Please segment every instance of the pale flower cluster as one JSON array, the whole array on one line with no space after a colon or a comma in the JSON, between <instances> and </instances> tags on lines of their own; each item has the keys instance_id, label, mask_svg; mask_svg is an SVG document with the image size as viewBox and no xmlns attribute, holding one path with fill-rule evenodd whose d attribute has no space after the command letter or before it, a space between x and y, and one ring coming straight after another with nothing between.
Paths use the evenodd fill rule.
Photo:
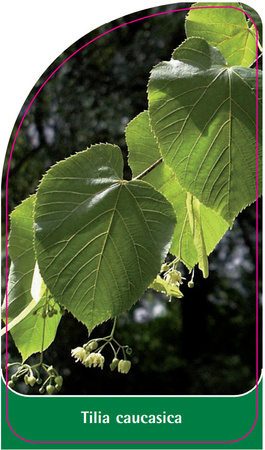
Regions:
<instances>
[{"instance_id":1,"label":"pale flower cluster","mask_svg":"<svg viewBox=\"0 0 265 450\"><path fill-rule=\"evenodd\" d=\"M168 272L166 276L166 281L170 284L174 285L175 283L178 287L181 283L182 285L182 276L181 272L180 272L176 270L172 270Z\"/></svg>"},{"instance_id":2,"label":"pale flower cluster","mask_svg":"<svg viewBox=\"0 0 265 450\"><path fill-rule=\"evenodd\" d=\"M99 353L90 353L84 361L83 364L87 367L91 368L92 367L99 367L102 369L103 369L104 361L105 361L104 356Z\"/></svg>"},{"instance_id":3,"label":"pale flower cluster","mask_svg":"<svg viewBox=\"0 0 265 450\"><path fill-rule=\"evenodd\" d=\"M105 359L101 352L105 345L98 348L98 344L97 340L92 340L86 344L82 347L77 347L71 350L71 354L76 360L76 362L80 361L84 366L89 368L94 367L92 368L100 367L102 370L105 362ZM117 357L117 352L114 352L114 358L109 366L111 371L117 369L119 373L127 374L131 367L131 361L127 360L125 355L125 351L123 350L124 359L119 360ZM126 352L131 352L131 349L127 348L128 346L121 347L120 345L120 349L126 347Z\"/></svg>"},{"instance_id":4,"label":"pale flower cluster","mask_svg":"<svg viewBox=\"0 0 265 450\"><path fill-rule=\"evenodd\" d=\"M80 361L82 363L88 355L87 351L82 347L77 347L71 351L71 355L76 359L76 362Z\"/></svg>"},{"instance_id":5,"label":"pale flower cluster","mask_svg":"<svg viewBox=\"0 0 265 450\"><path fill-rule=\"evenodd\" d=\"M105 358L99 353L90 352L82 347L77 347L71 351L71 354L76 360L77 363L79 361L87 367L91 368L92 367L100 367L102 370L103 368Z\"/></svg>"}]
</instances>

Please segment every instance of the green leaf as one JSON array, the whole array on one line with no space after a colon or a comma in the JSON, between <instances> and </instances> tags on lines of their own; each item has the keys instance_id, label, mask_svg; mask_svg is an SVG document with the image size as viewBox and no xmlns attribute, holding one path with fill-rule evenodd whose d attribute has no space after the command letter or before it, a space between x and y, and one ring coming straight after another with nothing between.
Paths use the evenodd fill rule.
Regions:
<instances>
[{"instance_id":1,"label":"green leaf","mask_svg":"<svg viewBox=\"0 0 265 450\"><path fill-rule=\"evenodd\" d=\"M8 323L8 331L11 331L13 327L14 327L18 324L34 309L36 305L36 301L34 300L32 300L26 307L26 308L19 313L12 321ZM6 327L3 327L1 330L1 336L3 336L6 332ZM3 319L4 321L5 323L5 319Z\"/></svg>"},{"instance_id":2,"label":"green leaf","mask_svg":"<svg viewBox=\"0 0 265 450\"><path fill-rule=\"evenodd\" d=\"M226 60L229 66L234 66L238 65L248 67L256 60L256 47L255 28L253 24L250 28L243 11L242 13L242 6L238 3L216 3L196 3L192 7L204 7L211 6L211 8L193 9L188 14L186 22L186 31L187 37L199 37L203 38L211 45L218 48ZM223 8L213 8L213 6L223 6ZM240 10L233 8L239 8Z\"/></svg>"},{"instance_id":3,"label":"green leaf","mask_svg":"<svg viewBox=\"0 0 265 450\"><path fill-rule=\"evenodd\" d=\"M32 279L36 260L33 247L33 211L35 196L31 196L22 202L10 215L11 225L8 246L8 253L11 260L8 282L8 294L7 298L8 304L8 322L17 317L26 307L32 301L31 290ZM6 302L4 302L2 309L2 317L4 318L6 310Z\"/></svg>"},{"instance_id":4,"label":"green leaf","mask_svg":"<svg viewBox=\"0 0 265 450\"><path fill-rule=\"evenodd\" d=\"M25 200L12 212L10 217L11 221L8 250L11 261L8 283L8 322L10 325L10 331L16 345L24 360L28 358L32 353L40 352L43 347L42 342L43 318L39 315L33 315L34 311L42 306L46 300L46 288L38 273L33 245L33 213L35 196L31 196ZM54 339L61 316L59 313L56 317L49 318L50 321L45 330L44 349L48 347ZM6 305L4 304L2 309L3 319L5 320ZM33 290L34 299L31 292Z\"/></svg>"},{"instance_id":5,"label":"green leaf","mask_svg":"<svg viewBox=\"0 0 265 450\"><path fill-rule=\"evenodd\" d=\"M36 311L46 303L46 295L44 295L39 303L35 307L30 314L29 314L17 325L11 330L12 337L18 349L22 356L23 361L24 361L33 354L47 349L54 340L61 317L59 304L55 304L54 308L56 309L58 313L44 319L42 318L41 314ZM43 331L45 331L44 335L44 341L43 338ZM45 330L43 329L45 325Z\"/></svg>"},{"instance_id":6,"label":"green leaf","mask_svg":"<svg viewBox=\"0 0 265 450\"><path fill-rule=\"evenodd\" d=\"M157 274L169 248L175 222L175 214L169 202L157 191L147 183L139 180L126 182L122 180L123 160L119 147L108 144L98 144L53 166L43 178L37 192L35 215L36 252L41 275L54 297L91 330L98 324L125 311L135 303Z\"/></svg>"},{"instance_id":7,"label":"green leaf","mask_svg":"<svg viewBox=\"0 0 265 450\"><path fill-rule=\"evenodd\" d=\"M170 168L163 161L143 178L166 197L173 207L177 218L177 223L175 227L170 253L177 255L190 271L199 260L198 253L190 225L187 208L187 191L181 187ZM148 111L145 111L132 120L126 129L126 139L129 150L129 163L132 169L134 176L137 176L159 159L160 155L158 145L150 127ZM202 239L204 239L207 256L211 253L221 238L228 228L228 223L214 211L201 204L200 206L201 214L201 227Z\"/></svg>"},{"instance_id":8,"label":"green leaf","mask_svg":"<svg viewBox=\"0 0 265 450\"><path fill-rule=\"evenodd\" d=\"M171 61L158 64L152 71L148 89L149 103L149 113L152 127L165 162L172 168L182 186L204 204L217 212L231 225L236 215L244 208L256 199L256 95L255 91L256 75L255 70L242 67L228 68L220 52L215 48L208 45L206 41L200 38L189 38L173 54ZM262 170L261 155L261 109L259 115L259 174Z\"/></svg>"},{"instance_id":9,"label":"green leaf","mask_svg":"<svg viewBox=\"0 0 265 450\"><path fill-rule=\"evenodd\" d=\"M242 8L250 17L249 19L247 16L247 22L250 29L253 25L253 21L254 22L256 26L258 31L259 41L262 42L262 21L260 16L257 12L257 11L253 9L253 8L246 4L242 3ZM255 27L254 29L254 34L255 32Z\"/></svg>"}]
</instances>

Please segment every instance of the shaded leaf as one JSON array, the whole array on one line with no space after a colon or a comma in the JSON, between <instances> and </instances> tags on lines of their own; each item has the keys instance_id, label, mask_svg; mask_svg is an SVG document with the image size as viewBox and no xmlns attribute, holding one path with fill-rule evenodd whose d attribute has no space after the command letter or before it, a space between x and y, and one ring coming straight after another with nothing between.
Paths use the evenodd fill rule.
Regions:
<instances>
[{"instance_id":1,"label":"shaded leaf","mask_svg":"<svg viewBox=\"0 0 265 450\"><path fill-rule=\"evenodd\" d=\"M91 330L100 323L125 311L137 301L156 275L168 251L175 223L175 214L169 202L157 191L147 183L139 180L126 182L122 180L123 160L119 147L108 144L98 144L53 166L44 177L38 188L35 211L36 253L41 275L54 297Z\"/></svg>"},{"instance_id":2,"label":"shaded leaf","mask_svg":"<svg viewBox=\"0 0 265 450\"><path fill-rule=\"evenodd\" d=\"M245 15L242 11L242 6L238 3L218 3L194 3L193 8L210 6L210 8L195 9L190 10L186 20L186 29L187 37L199 37L203 38L211 45L218 48L227 62L228 66L234 66L238 65L248 67L256 60L256 46L255 29L254 25L249 26ZM222 6L222 8L217 8L217 6Z\"/></svg>"},{"instance_id":3,"label":"shaded leaf","mask_svg":"<svg viewBox=\"0 0 265 450\"><path fill-rule=\"evenodd\" d=\"M180 258L190 271L199 260L197 251L195 246L193 234L190 226L187 208L187 191L181 187L174 175L172 170L163 162L154 169L143 178L162 193L172 205L176 213L177 221L175 228L170 252ZM132 120L126 129L126 139L129 150L129 163L135 176L139 175L157 160L160 156L159 148L149 124L149 116L147 110ZM201 204L201 231L205 243L207 255L211 253L221 238L228 228L228 223L214 211Z\"/></svg>"},{"instance_id":4,"label":"shaded leaf","mask_svg":"<svg viewBox=\"0 0 265 450\"><path fill-rule=\"evenodd\" d=\"M189 38L173 54L171 61L158 64L152 71L148 89L149 103L149 112L152 128L158 141L160 150L165 161L173 170L182 186L204 204L219 213L231 226L237 214L256 199L256 95L255 91L256 77L255 70L242 67L227 68L225 61L219 51L200 38ZM261 155L261 110L259 116L259 174L262 170Z\"/></svg>"}]
</instances>

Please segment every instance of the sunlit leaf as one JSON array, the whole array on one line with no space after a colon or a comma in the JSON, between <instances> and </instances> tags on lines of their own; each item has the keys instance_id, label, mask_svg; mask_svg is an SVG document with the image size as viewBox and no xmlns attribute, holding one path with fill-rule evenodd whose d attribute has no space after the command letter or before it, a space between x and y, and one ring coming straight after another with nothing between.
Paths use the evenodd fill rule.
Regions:
<instances>
[{"instance_id":1,"label":"sunlit leaf","mask_svg":"<svg viewBox=\"0 0 265 450\"><path fill-rule=\"evenodd\" d=\"M98 324L125 311L135 303L157 274L169 248L175 224L175 214L169 202L149 184L139 180L126 182L122 180L123 161L120 149L109 144L98 144L53 166L43 178L37 192L35 215L36 250L41 275L52 294L61 303L91 330Z\"/></svg>"},{"instance_id":2,"label":"sunlit leaf","mask_svg":"<svg viewBox=\"0 0 265 450\"><path fill-rule=\"evenodd\" d=\"M172 170L163 162L162 162L143 178L163 194L173 206L176 214L177 220L170 251L176 256L180 257L181 261L191 270L199 260L198 253L194 241L194 237L190 225L187 208L187 191L181 187L174 175ZM132 169L134 176L137 176L159 159L160 155L158 145L150 128L148 112L145 111L132 120L126 129L126 139L129 150L129 163ZM201 212L201 231L205 244L207 255L211 253L221 238L228 228L228 223L214 211L201 204L200 208Z\"/></svg>"},{"instance_id":3,"label":"sunlit leaf","mask_svg":"<svg viewBox=\"0 0 265 450\"><path fill-rule=\"evenodd\" d=\"M8 321L12 320L23 311L28 304L32 301L31 290L32 279L36 260L33 248L33 209L35 196L31 196L25 200L11 213L10 218L11 224L8 245L8 254L11 260L8 281L8 293L7 297L8 307ZM6 301L4 301L2 309L2 316L4 319L6 312Z\"/></svg>"},{"instance_id":4,"label":"sunlit leaf","mask_svg":"<svg viewBox=\"0 0 265 450\"><path fill-rule=\"evenodd\" d=\"M36 262L33 245L33 213L35 196L31 196L20 204L11 214L11 228L9 238L8 252L11 259L11 263L8 281L8 306L7 310L8 314L8 323L10 323L10 331L16 345L24 360L33 354L47 348L54 340L61 315L59 314L48 319L43 343L43 329L44 321L40 314L34 315L34 311L41 307L46 301L46 288L40 276L36 267ZM5 321L6 308L4 303L2 310L3 317ZM59 312L59 306L56 307Z\"/></svg>"},{"instance_id":5,"label":"sunlit leaf","mask_svg":"<svg viewBox=\"0 0 265 450\"><path fill-rule=\"evenodd\" d=\"M8 331L10 331L18 324L31 312L32 312L36 305L36 301L33 299L26 307L26 308L19 313L13 320L8 323ZM6 332L7 328L5 325L1 330L1 336L3 336Z\"/></svg>"},{"instance_id":6,"label":"sunlit leaf","mask_svg":"<svg viewBox=\"0 0 265 450\"><path fill-rule=\"evenodd\" d=\"M258 32L259 41L262 42L262 21L260 16L256 10L255 10L250 6L244 3L242 3L242 9L248 14L247 19L248 26L251 27L253 26L253 22L254 22L257 28ZM248 17L249 15L250 17L250 18Z\"/></svg>"},{"instance_id":7,"label":"sunlit leaf","mask_svg":"<svg viewBox=\"0 0 265 450\"><path fill-rule=\"evenodd\" d=\"M255 61L256 57L256 44L255 29L254 25L249 26L242 7L239 3L223 3L215 2L213 3L195 3L192 7L198 8L205 7L200 9L191 9L187 17L186 24L186 29L187 37L199 37L203 38L211 45L218 48L226 60L229 66L234 66L238 65L247 67Z\"/></svg>"},{"instance_id":8,"label":"sunlit leaf","mask_svg":"<svg viewBox=\"0 0 265 450\"><path fill-rule=\"evenodd\" d=\"M231 225L239 212L256 199L256 71L248 68L240 67L227 67L225 60L217 49L208 45L206 41L200 38L189 38L174 52L171 61L159 63L152 71L148 90L151 125L156 137L164 160L173 170L181 185L204 204L217 212ZM259 174L262 170L261 155L261 109L259 115ZM261 175L259 179L261 185Z\"/></svg>"},{"instance_id":9,"label":"sunlit leaf","mask_svg":"<svg viewBox=\"0 0 265 450\"><path fill-rule=\"evenodd\" d=\"M23 361L24 361L33 354L41 352L41 350L46 350L51 344L54 341L59 323L61 319L60 308L58 304L55 304L54 308L58 312L51 317L48 317L44 320L41 314L41 308L40 312L36 311L44 305L46 301L46 297L44 295L41 300L29 314L17 325L12 329L11 334L18 349L22 356Z\"/></svg>"}]
</instances>

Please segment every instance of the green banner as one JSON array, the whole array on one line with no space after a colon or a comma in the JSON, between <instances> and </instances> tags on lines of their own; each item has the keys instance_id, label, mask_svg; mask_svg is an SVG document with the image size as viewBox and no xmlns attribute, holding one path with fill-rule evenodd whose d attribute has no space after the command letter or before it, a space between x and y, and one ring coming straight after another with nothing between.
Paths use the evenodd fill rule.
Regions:
<instances>
[{"instance_id":1,"label":"green banner","mask_svg":"<svg viewBox=\"0 0 265 450\"><path fill-rule=\"evenodd\" d=\"M258 387L258 399L259 411L256 419L257 390L253 389L248 393L237 396L214 396L194 397L178 396L166 397L162 396L154 397L139 396L127 397L103 397L97 396L69 397L48 397L22 396L8 389L7 402L7 416L5 395L2 395L2 449L61 448L168 448L239 448L258 449L262 448L262 382ZM5 385L1 393L4 394Z\"/></svg>"}]
</instances>

